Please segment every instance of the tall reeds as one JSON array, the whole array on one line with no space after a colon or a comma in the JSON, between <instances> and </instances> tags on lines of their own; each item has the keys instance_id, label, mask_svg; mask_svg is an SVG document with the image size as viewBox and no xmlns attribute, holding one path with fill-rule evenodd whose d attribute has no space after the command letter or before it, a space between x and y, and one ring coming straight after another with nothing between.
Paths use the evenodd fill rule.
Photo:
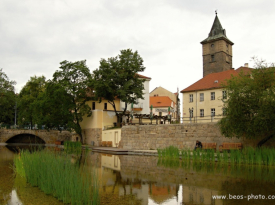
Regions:
<instances>
[{"instance_id":1,"label":"tall reeds","mask_svg":"<svg viewBox=\"0 0 275 205\"><path fill-rule=\"evenodd\" d=\"M82 145L81 142L77 141L78 142L66 141L64 143L64 151L71 154L72 153L77 154L81 154L82 149Z\"/></svg>"},{"instance_id":2,"label":"tall reeds","mask_svg":"<svg viewBox=\"0 0 275 205\"><path fill-rule=\"evenodd\" d=\"M187 149L180 150L175 147L171 146L163 149L158 149L158 157L175 158L181 158L188 161L191 160L194 162L213 163L215 162L223 164L240 165L240 164L253 165L258 165L275 166L275 149L271 148L257 148L255 149L251 147L244 148L243 150L231 150L227 151L225 150L221 154L218 150L216 153L213 149L207 150L203 150L199 149L191 151L190 149L186 150Z\"/></svg>"},{"instance_id":3,"label":"tall reeds","mask_svg":"<svg viewBox=\"0 0 275 205\"><path fill-rule=\"evenodd\" d=\"M32 186L36 186L40 188L44 193L52 195L66 204L84 204L86 205L99 204L98 189L99 189L96 174L89 171L85 165L81 167L77 163L75 164L71 162L71 156L64 153L56 153L45 150L41 151L36 151L31 153L28 151L21 151L20 154L15 157L14 161L16 172L22 176L25 174L26 179Z\"/></svg>"}]
</instances>

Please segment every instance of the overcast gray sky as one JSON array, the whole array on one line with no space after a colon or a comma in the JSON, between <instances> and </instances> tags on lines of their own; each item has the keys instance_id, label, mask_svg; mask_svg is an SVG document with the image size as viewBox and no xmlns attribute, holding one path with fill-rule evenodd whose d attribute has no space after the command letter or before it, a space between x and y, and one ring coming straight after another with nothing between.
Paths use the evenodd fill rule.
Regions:
<instances>
[{"instance_id":1,"label":"overcast gray sky","mask_svg":"<svg viewBox=\"0 0 275 205\"><path fill-rule=\"evenodd\" d=\"M138 51L144 61L145 71L141 74L152 78L150 85L150 92L159 85L173 92L184 89L202 77L202 47L200 42L208 36L215 17L215 10L217 10L220 21L229 39L234 42L233 51L233 67L237 68L247 63L252 67L251 57L256 56L269 62L274 62L275 34L275 0L232 0L228 1L214 0L118 0L23 0L0 0L0 66L10 79L17 81L16 92L20 92L21 89L31 77L35 75L39 76L44 75L47 79L51 79L53 74L59 67L59 63L64 60L75 61L86 59L91 72L99 66L99 59L113 57L119 54L120 50L130 48L134 51Z\"/></svg>"}]
</instances>

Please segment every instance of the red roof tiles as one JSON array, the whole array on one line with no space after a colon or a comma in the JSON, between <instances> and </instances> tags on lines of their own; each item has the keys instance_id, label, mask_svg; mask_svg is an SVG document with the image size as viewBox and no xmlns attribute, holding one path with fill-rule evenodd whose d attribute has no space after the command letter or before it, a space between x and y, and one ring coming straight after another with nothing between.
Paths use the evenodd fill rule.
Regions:
<instances>
[{"instance_id":1,"label":"red roof tiles","mask_svg":"<svg viewBox=\"0 0 275 205\"><path fill-rule=\"evenodd\" d=\"M245 67L241 67L236 70L233 69L221 72L216 73L212 73L207 75L203 78L186 88L181 91L181 93L195 91L202 90L206 90L218 88L222 88L223 83L227 82L226 81L226 79L230 79L232 77L230 76L235 76L239 74L240 71L243 71L246 75L246 73L250 72L251 68Z\"/></svg>"},{"instance_id":2,"label":"red roof tiles","mask_svg":"<svg viewBox=\"0 0 275 205\"><path fill-rule=\"evenodd\" d=\"M172 101L173 102L169 97L165 96L151 96L150 99L150 106L153 105L153 107L167 107L171 106Z\"/></svg>"}]
</instances>

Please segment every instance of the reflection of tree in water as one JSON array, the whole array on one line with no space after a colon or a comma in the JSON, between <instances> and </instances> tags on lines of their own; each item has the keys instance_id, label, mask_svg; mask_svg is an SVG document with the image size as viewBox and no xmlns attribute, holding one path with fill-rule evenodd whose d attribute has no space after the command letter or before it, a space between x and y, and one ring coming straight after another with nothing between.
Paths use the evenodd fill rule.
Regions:
<instances>
[{"instance_id":1,"label":"reflection of tree in water","mask_svg":"<svg viewBox=\"0 0 275 205\"><path fill-rule=\"evenodd\" d=\"M41 138L31 134L20 134L18 135L17 135L9 139L6 143L18 143L35 144L45 144L45 141L41 139Z\"/></svg>"},{"instance_id":2,"label":"reflection of tree in water","mask_svg":"<svg viewBox=\"0 0 275 205\"><path fill-rule=\"evenodd\" d=\"M5 147L14 153L18 153L22 150L27 150L31 152L41 150L45 148L45 146L43 145L33 145L25 144L27 145L19 144L8 144L10 145L5 145L7 146Z\"/></svg>"},{"instance_id":3,"label":"reflection of tree in water","mask_svg":"<svg viewBox=\"0 0 275 205\"><path fill-rule=\"evenodd\" d=\"M108 186L104 185L100 194L101 199L100 197L101 204L112 204L116 205L119 204L126 205L131 204L138 205L142 204L142 199L138 199L134 192L133 191L133 187L138 186L141 184L141 180L134 180L134 182L130 181L129 179L123 180L120 171L115 170L111 170L115 176L115 181L113 185L112 186ZM119 188L122 187L123 191L123 192L122 196L119 192ZM129 192L127 194L127 187L129 188Z\"/></svg>"}]
</instances>

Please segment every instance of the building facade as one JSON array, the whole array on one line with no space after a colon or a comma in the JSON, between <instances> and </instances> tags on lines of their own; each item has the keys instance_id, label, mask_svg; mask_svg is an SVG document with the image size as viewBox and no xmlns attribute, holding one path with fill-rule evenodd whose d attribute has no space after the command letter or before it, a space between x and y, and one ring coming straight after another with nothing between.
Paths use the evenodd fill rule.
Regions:
<instances>
[{"instance_id":1,"label":"building facade","mask_svg":"<svg viewBox=\"0 0 275 205\"><path fill-rule=\"evenodd\" d=\"M233 42L228 39L226 35L225 29L223 29L216 13L213 25L207 38L201 42L202 46L203 62L203 78L181 91L183 99L183 122L216 122L226 114L223 108L223 99L227 99L227 94L223 87L226 80L238 74L240 71L249 72L248 64L235 70L232 67L232 50Z\"/></svg>"}]
</instances>

